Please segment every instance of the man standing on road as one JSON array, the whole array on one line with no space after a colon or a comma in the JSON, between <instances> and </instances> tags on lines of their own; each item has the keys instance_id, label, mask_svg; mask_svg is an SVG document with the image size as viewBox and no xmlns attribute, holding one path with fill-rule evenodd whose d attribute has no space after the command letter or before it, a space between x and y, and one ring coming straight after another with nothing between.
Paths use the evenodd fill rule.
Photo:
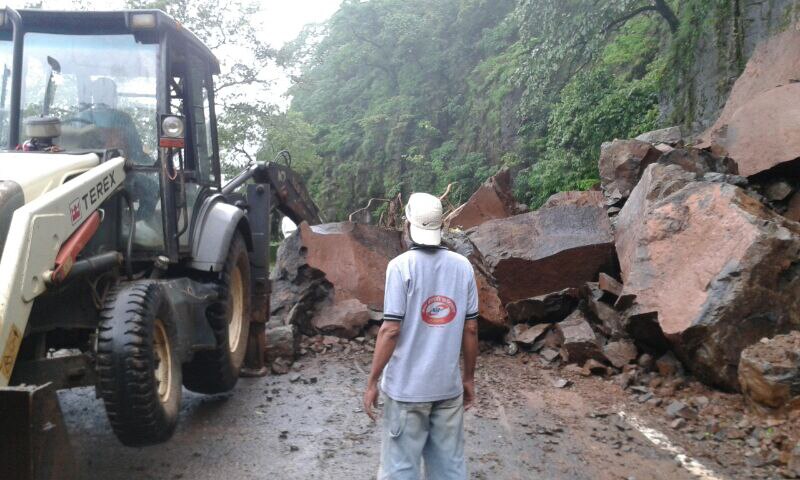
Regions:
<instances>
[{"instance_id":1,"label":"man standing on road","mask_svg":"<svg viewBox=\"0 0 800 480\"><path fill-rule=\"evenodd\" d=\"M383 372L380 388L384 394L380 480L417 480L421 478L421 462L423 458L427 480L463 480L467 478L464 450L463 413L473 405L475 397L474 373L478 349L477 321L478 311L477 291L472 267L467 258L441 247L442 221L442 206L439 199L429 194L418 193L411 195L406 207L407 231L413 244L410 250L392 260L387 267L384 307L384 321L377 337L372 366L363 400L366 413L375 421L376 415L373 410L378 398L378 380ZM459 365L459 358L462 351L464 360L463 381Z\"/></svg>"}]
</instances>

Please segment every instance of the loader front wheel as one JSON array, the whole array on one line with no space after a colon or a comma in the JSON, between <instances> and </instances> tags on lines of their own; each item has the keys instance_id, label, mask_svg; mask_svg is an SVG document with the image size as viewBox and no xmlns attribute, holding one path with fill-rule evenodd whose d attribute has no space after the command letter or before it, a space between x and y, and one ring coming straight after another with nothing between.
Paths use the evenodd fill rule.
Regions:
<instances>
[{"instance_id":1,"label":"loader front wheel","mask_svg":"<svg viewBox=\"0 0 800 480\"><path fill-rule=\"evenodd\" d=\"M123 444L130 446L140 446L163 442L170 438L176 427L181 398L182 371L175 347L176 333L169 306L162 289L157 283L150 281L140 281L121 285L109 294L102 312L98 330L97 357L98 391L105 404L107 414L115 434Z\"/></svg>"},{"instance_id":2,"label":"loader front wheel","mask_svg":"<svg viewBox=\"0 0 800 480\"><path fill-rule=\"evenodd\" d=\"M201 393L212 394L230 391L236 384L245 358L251 313L250 308L251 289L250 264L247 247L241 234L237 233L232 239L220 279L219 290L219 300L208 309L208 317L215 335L216 347L212 350L197 352L191 362L184 365L183 373L184 385L187 389Z\"/></svg>"}]
</instances>

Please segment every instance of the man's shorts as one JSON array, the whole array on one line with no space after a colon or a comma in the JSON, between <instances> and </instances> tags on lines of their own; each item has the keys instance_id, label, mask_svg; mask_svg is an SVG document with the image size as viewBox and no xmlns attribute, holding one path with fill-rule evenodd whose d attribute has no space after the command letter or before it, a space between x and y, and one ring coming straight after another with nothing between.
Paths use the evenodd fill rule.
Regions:
<instances>
[{"instance_id":1,"label":"man's shorts","mask_svg":"<svg viewBox=\"0 0 800 480\"><path fill-rule=\"evenodd\" d=\"M382 428L381 465L378 480L418 480L422 478L421 462L424 458L425 479L433 480L465 480L467 476L464 449L463 416L463 396L436 402L413 403L396 401L384 395Z\"/></svg>"}]
</instances>

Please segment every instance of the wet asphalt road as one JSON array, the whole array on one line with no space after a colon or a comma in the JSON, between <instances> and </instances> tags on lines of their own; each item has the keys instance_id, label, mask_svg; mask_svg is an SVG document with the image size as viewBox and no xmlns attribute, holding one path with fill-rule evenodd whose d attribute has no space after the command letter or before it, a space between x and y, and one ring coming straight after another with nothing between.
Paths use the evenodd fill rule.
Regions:
<instances>
[{"instance_id":1,"label":"wet asphalt road","mask_svg":"<svg viewBox=\"0 0 800 480\"><path fill-rule=\"evenodd\" d=\"M360 399L370 359L369 354L329 353L300 360L291 374L241 380L232 394L207 396L184 392L180 423L173 440L161 445L143 448L123 448L113 436L100 400L95 399L93 388L61 392L60 398L83 479L288 479L374 479L379 460L379 430L360 409ZM683 479L694 478L676 464L671 455L656 448L612 414L619 406L610 386L601 380L589 379L593 384L560 389L553 386L550 372L505 356L482 356L477 374L478 406L465 417L470 479Z\"/></svg>"}]
</instances>

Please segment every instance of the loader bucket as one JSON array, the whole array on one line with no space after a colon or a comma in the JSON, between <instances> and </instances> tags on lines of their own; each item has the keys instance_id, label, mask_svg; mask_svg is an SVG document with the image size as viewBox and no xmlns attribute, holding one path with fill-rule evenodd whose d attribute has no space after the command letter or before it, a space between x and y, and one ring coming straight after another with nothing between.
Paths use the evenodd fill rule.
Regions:
<instances>
[{"instance_id":1,"label":"loader bucket","mask_svg":"<svg viewBox=\"0 0 800 480\"><path fill-rule=\"evenodd\" d=\"M0 479L9 480L43 480L75 478L77 473L71 447L55 388L50 383L38 386L10 387L0 388Z\"/></svg>"}]
</instances>

